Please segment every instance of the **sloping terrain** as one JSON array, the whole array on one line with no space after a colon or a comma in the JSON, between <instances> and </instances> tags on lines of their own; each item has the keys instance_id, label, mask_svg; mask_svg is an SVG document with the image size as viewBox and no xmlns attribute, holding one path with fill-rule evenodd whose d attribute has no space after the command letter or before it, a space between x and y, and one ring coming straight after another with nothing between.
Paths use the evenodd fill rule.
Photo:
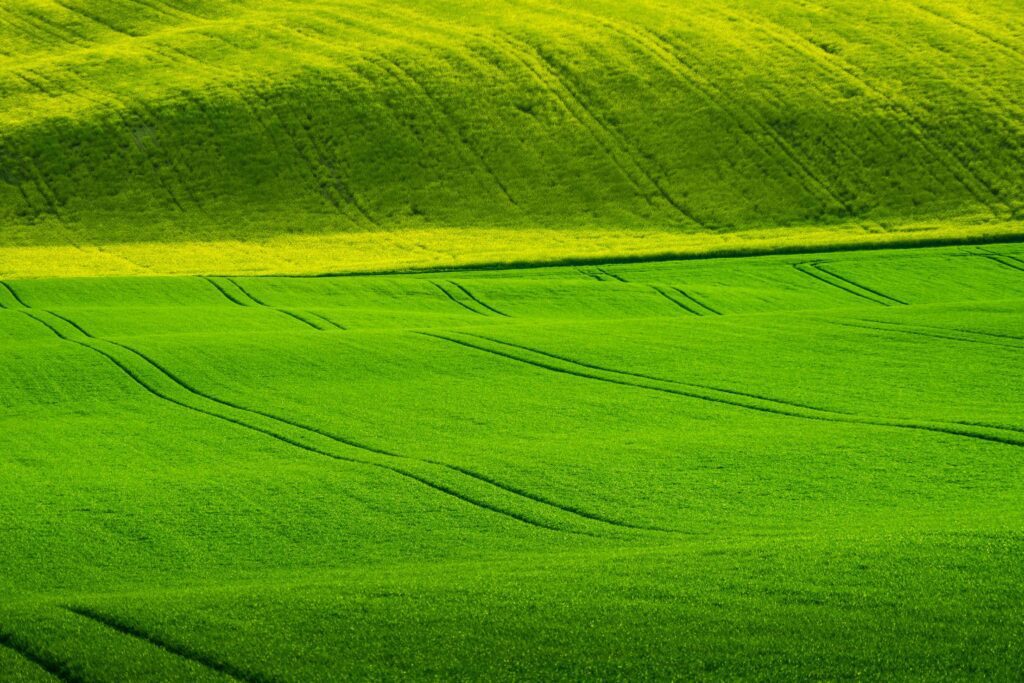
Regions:
<instances>
[{"instance_id":1,"label":"sloping terrain","mask_svg":"<svg viewBox=\"0 0 1024 683\"><path fill-rule=\"evenodd\" d=\"M1024 409L1019 380L1024 368L1024 250L1018 245L387 276L100 278L7 281L0 285L0 546L0 680L335 680L345 678L806 678L1015 679L1021 670Z\"/></svg>"},{"instance_id":2,"label":"sloping terrain","mask_svg":"<svg viewBox=\"0 0 1024 683\"><path fill-rule=\"evenodd\" d=\"M13 0L0 6L0 276L118 273L328 272L645 254L1019 235L1024 186L1024 25L1015 0L888 2L593 2L583 7L542 0L499 2L431 1Z\"/></svg>"}]
</instances>

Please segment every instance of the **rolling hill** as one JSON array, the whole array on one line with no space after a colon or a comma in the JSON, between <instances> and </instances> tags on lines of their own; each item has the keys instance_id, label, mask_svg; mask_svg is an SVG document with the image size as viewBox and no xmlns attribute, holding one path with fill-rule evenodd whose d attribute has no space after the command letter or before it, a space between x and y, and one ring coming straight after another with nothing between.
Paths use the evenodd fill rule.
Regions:
<instances>
[{"instance_id":1,"label":"rolling hill","mask_svg":"<svg viewBox=\"0 0 1024 683\"><path fill-rule=\"evenodd\" d=\"M1013 0L898 2L594 2L582 7L538 0L490 3L409 1L17 0L0 7L0 275L360 271L508 262L1012 237L1020 234L1024 191L1024 24Z\"/></svg>"},{"instance_id":2,"label":"rolling hill","mask_svg":"<svg viewBox=\"0 0 1024 683\"><path fill-rule=\"evenodd\" d=\"M0 681L240 680L253 682L386 679L562 680L789 679L1016 680L1024 664L1023 564L1024 418L1019 379L1024 367L1024 247L1010 245L795 255L601 266L333 277L104 277L19 280L0 285Z\"/></svg>"}]
</instances>

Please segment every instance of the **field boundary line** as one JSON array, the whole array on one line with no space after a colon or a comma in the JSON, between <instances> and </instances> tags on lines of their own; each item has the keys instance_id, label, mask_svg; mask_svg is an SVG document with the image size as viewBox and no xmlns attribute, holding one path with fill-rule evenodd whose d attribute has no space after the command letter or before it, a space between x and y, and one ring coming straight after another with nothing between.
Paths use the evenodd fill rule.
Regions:
<instances>
[{"instance_id":1,"label":"field boundary line","mask_svg":"<svg viewBox=\"0 0 1024 683\"><path fill-rule=\"evenodd\" d=\"M273 679L249 672L199 652L193 649L169 642L165 639L133 626L90 608L71 606L64 606L64 610L126 636L140 640L174 656L190 661L219 674L244 683L270 683Z\"/></svg>"},{"instance_id":2,"label":"field boundary line","mask_svg":"<svg viewBox=\"0 0 1024 683\"><path fill-rule=\"evenodd\" d=\"M895 239L890 241L871 241L830 244L814 243L773 247L725 247L701 253L689 251L668 251L631 255L612 255L553 258L542 260L523 259L504 261L482 261L475 263L369 270L345 270L308 273L270 273L246 276L253 278L328 278L385 276L508 271L570 267L581 268L613 264L618 265L724 260L789 256L819 257L825 254L860 252L884 252L898 250L920 250L934 248L981 245L1015 244L1024 242L1024 226L1011 231L990 235L981 234L976 236Z\"/></svg>"}]
</instances>

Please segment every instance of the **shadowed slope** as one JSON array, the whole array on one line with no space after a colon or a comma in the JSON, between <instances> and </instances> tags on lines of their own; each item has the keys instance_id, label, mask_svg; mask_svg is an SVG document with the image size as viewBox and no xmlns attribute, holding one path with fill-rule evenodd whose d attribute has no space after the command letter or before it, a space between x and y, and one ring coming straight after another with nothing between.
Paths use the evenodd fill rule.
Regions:
<instances>
[{"instance_id":1,"label":"shadowed slope","mask_svg":"<svg viewBox=\"0 0 1024 683\"><path fill-rule=\"evenodd\" d=\"M663 7L646 0L569 11L547 0L494 3L262 2L18 0L0 11L0 248L70 247L63 260L113 260L89 271L227 272L252 270L241 256L216 265L198 251L176 254L174 263L124 249L138 243L253 242L305 233L313 252L316 235L360 235L364 266L375 268L369 244L398 252L383 258L392 265L455 264L464 248L473 262L524 259L529 250L511 243L513 229L546 255L654 253L680 247L664 235L707 235L707 244L724 243L723 232L748 238L750 229L819 230L815 243L926 228L954 218L961 232L987 223L1018 231L1023 187L1024 29L1008 3L986 0L965 11L948 2L908 3L690 3ZM27 265L32 255L7 249L2 270L8 275L47 272ZM116 259L90 250L112 245ZM583 246L559 244L562 231ZM274 271L296 270L278 257Z\"/></svg>"}]
</instances>

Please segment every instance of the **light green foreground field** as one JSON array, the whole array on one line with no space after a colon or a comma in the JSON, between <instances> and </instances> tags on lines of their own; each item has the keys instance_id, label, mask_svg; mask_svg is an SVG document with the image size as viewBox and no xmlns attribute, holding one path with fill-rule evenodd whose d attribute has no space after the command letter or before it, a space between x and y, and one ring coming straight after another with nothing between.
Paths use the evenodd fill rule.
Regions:
<instances>
[{"instance_id":1,"label":"light green foreground field","mask_svg":"<svg viewBox=\"0 0 1024 683\"><path fill-rule=\"evenodd\" d=\"M0 277L118 274L310 273L668 254L698 254L1020 236L1024 207L1024 21L1019 0L829 0L818 4L796 0L596 0L582 4L537 0L7 0L0 9Z\"/></svg>"},{"instance_id":2,"label":"light green foreground field","mask_svg":"<svg viewBox=\"0 0 1024 683\"><path fill-rule=\"evenodd\" d=\"M0 678L7 680L307 680L353 678L751 678L1018 679L1024 669L1024 505L1024 247L992 246L410 275L307 278L186 277L22 280L0 285L0 491Z\"/></svg>"}]
</instances>

